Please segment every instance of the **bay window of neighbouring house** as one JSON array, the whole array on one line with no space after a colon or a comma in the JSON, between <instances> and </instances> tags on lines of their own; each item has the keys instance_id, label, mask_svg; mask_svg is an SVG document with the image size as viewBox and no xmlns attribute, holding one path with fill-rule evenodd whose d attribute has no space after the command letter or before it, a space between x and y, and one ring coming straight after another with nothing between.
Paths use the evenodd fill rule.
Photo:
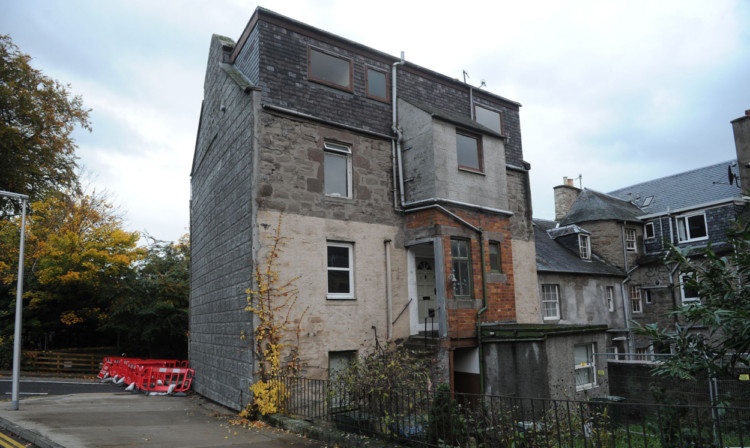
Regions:
<instances>
[{"instance_id":1,"label":"bay window of neighbouring house","mask_svg":"<svg viewBox=\"0 0 750 448\"><path fill-rule=\"evenodd\" d=\"M324 162L325 194L330 196L350 198L352 190L351 179L351 148L345 145L329 142L324 142Z\"/></svg>"},{"instance_id":2,"label":"bay window of neighbouring house","mask_svg":"<svg viewBox=\"0 0 750 448\"><path fill-rule=\"evenodd\" d=\"M503 129L502 116L500 112L477 105L475 105L475 121L480 124L502 135Z\"/></svg>"},{"instance_id":3,"label":"bay window of neighbouring house","mask_svg":"<svg viewBox=\"0 0 750 448\"><path fill-rule=\"evenodd\" d=\"M636 233L635 229L627 228L625 230L625 239L626 247L627 251L636 251Z\"/></svg>"},{"instance_id":4,"label":"bay window of neighbouring house","mask_svg":"<svg viewBox=\"0 0 750 448\"><path fill-rule=\"evenodd\" d=\"M308 46L308 79L326 85L348 91L352 91L352 63L349 59L327 53Z\"/></svg>"},{"instance_id":5,"label":"bay window of neighbouring house","mask_svg":"<svg viewBox=\"0 0 750 448\"><path fill-rule=\"evenodd\" d=\"M542 311L544 320L553 320L560 319L559 292L559 286L556 284L542 284Z\"/></svg>"},{"instance_id":6,"label":"bay window of neighbouring house","mask_svg":"<svg viewBox=\"0 0 750 448\"><path fill-rule=\"evenodd\" d=\"M644 226L644 233L645 239L649 240L655 238L655 234L654 223L646 223Z\"/></svg>"},{"instance_id":7,"label":"bay window of neighbouring house","mask_svg":"<svg viewBox=\"0 0 750 448\"><path fill-rule=\"evenodd\" d=\"M590 389L596 386L596 375L594 357L595 347L593 343L574 345L575 379L576 390Z\"/></svg>"},{"instance_id":8,"label":"bay window of neighbouring house","mask_svg":"<svg viewBox=\"0 0 750 448\"><path fill-rule=\"evenodd\" d=\"M354 293L353 287L354 283L353 252L353 245L349 243L327 242L327 299L354 299Z\"/></svg>"},{"instance_id":9,"label":"bay window of neighbouring house","mask_svg":"<svg viewBox=\"0 0 750 448\"><path fill-rule=\"evenodd\" d=\"M452 268L452 275L451 280L453 284L454 298L472 298L472 280L471 282L472 273L470 255L470 240L451 239L451 246Z\"/></svg>"},{"instance_id":10,"label":"bay window of neighbouring house","mask_svg":"<svg viewBox=\"0 0 750 448\"><path fill-rule=\"evenodd\" d=\"M457 131L456 135L458 168L479 172L483 171L482 151L481 138L477 136Z\"/></svg>"},{"instance_id":11,"label":"bay window of neighbouring house","mask_svg":"<svg viewBox=\"0 0 750 448\"><path fill-rule=\"evenodd\" d=\"M707 231L707 227L705 213L699 213L695 214L680 216L676 218L677 228L677 232L679 243L699 240L704 240L708 238Z\"/></svg>"},{"instance_id":12,"label":"bay window of neighbouring house","mask_svg":"<svg viewBox=\"0 0 750 448\"><path fill-rule=\"evenodd\" d=\"M630 292L631 308L633 313L642 313L642 303L641 290L638 286L631 285L629 290Z\"/></svg>"}]
</instances>

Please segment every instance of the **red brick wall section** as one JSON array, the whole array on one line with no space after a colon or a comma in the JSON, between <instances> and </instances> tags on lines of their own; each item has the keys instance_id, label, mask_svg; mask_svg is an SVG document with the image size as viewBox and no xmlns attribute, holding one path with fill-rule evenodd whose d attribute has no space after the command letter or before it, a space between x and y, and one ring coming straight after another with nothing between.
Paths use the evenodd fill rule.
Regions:
<instances>
[{"instance_id":1,"label":"red brick wall section","mask_svg":"<svg viewBox=\"0 0 750 448\"><path fill-rule=\"evenodd\" d=\"M516 320L513 274L513 264L510 225L510 220L504 217L460 210L451 211L473 225L481 228L487 232L498 233L504 235L500 242L502 271L507 281L500 283L487 282L487 309L482 316L482 322L494 322ZM452 338L476 337L477 309L447 309L448 334ZM463 224L437 209L429 209L407 215L407 229L415 229L437 225L460 228L467 228ZM471 231L471 255L474 299L482 300L481 254L478 235ZM452 272L451 238L448 234L441 236L443 247L447 300L456 300L453 296L453 290L448 280ZM488 241L484 241L485 265L488 275L490 270Z\"/></svg>"}]
</instances>

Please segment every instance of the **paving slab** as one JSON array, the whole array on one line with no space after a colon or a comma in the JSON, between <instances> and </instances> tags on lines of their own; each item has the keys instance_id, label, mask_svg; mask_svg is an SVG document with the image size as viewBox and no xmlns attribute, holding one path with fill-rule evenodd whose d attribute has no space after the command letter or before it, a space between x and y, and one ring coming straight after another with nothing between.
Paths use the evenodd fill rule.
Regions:
<instances>
[{"instance_id":1,"label":"paving slab","mask_svg":"<svg viewBox=\"0 0 750 448\"><path fill-rule=\"evenodd\" d=\"M42 448L87 448L144 447L217 448L249 446L260 448L317 447L325 446L319 442L271 428L258 429L232 425L227 421L235 414L196 395L182 396L149 396L124 392L120 393L97 393L29 399L19 401L19 410L11 410L11 402L0 403L0 426L12 431Z\"/></svg>"}]
</instances>

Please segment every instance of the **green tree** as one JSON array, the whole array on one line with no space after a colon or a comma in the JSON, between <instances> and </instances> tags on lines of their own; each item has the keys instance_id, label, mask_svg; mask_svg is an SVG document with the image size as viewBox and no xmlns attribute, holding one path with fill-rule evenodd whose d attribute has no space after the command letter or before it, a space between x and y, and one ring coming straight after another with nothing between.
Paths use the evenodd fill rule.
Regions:
<instances>
[{"instance_id":1,"label":"green tree","mask_svg":"<svg viewBox=\"0 0 750 448\"><path fill-rule=\"evenodd\" d=\"M72 134L77 125L90 131L88 118L89 110L85 109L79 96L69 96L68 87L50 78L30 65L31 57L21 52L8 35L0 35L0 161L0 189L28 195L34 200L41 199L40 194L51 191L63 191L77 188L75 144ZM16 205L0 197L0 218L7 216Z\"/></svg>"},{"instance_id":2,"label":"green tree","mask_svg":"<svg viewBox=\"0 0 750 448\"><path fill-rule=\"evenodd\" d=\"M103 196L95 194L74 193L70 195L49 194L45 200L30 203L31 214L27 215L24 284L24 333L40 346L59 347L82 345L102 345L100 329L110 320L110 308L124 293L124 287L133 263L142 257L142 250L136 247L139 233L124 231L122 220ZM0 334L10 334L12 328L19 243L19 216L7 220L0 220L0 323Z\"/></svg>"},{"instance_id":3,"label":"green tree","mask_svg":"<svg viewBox=\"0 0 750 448\"><path fill-rule=\"evenodd\" d=\"M127 294L119 298L113 306L110 320L105 327L116 330L122 336L121 347L129 353L135 353L143 356L177 358L183 359L187 358L187 337L188 325L190 249L188 235L184 235L177 243L150 239L145 258L137 263L128 280Z\"/></svg>"},{"instance_id":4,"label":"green tree","mask_svg":"<svg viewBox=\"0 0 750 448\"><path fill-rule=\"evenodd\" d=\"M711 246L700 250L698 256L692 255L688 257L688 250L670 246L667 263L676 263L684 281L683 287L695 291L700 299L700 303L690 303L680 307L671 313L680 323L674 328L659 328L657 324L641 325L635 324L635 333L647 336L657 344L672 348L674 356L668 357L653 369L655 374L693 380L704 375L718 376L736 373L737 368L750 368L750 287L750 220L737 223L737 230L729 235L731 250L722 254L716 253Z\"/></svg>"}]
</instances>

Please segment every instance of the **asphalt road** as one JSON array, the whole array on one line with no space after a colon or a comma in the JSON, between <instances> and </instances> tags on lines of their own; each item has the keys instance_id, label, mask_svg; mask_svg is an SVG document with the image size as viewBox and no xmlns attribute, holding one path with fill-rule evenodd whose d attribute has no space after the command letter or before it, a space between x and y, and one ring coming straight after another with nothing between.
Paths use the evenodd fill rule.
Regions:
<instances>
[{"instance_id":1,"label":"asphalt road","mask_svg":"<svg viewBox=\"0 0 750 448\"><path fill-rule=\"evenodd\" d=\"M49 379L40 378L26 379L21 377L19 383L19 399L48 396L53 395L61 395L91 393L123 392L123 388L110 383L102 383L97 380L83 380ZM12 392L12 377L0 378L0 400L10 400Z\"/></svg>"}]
</instances>

